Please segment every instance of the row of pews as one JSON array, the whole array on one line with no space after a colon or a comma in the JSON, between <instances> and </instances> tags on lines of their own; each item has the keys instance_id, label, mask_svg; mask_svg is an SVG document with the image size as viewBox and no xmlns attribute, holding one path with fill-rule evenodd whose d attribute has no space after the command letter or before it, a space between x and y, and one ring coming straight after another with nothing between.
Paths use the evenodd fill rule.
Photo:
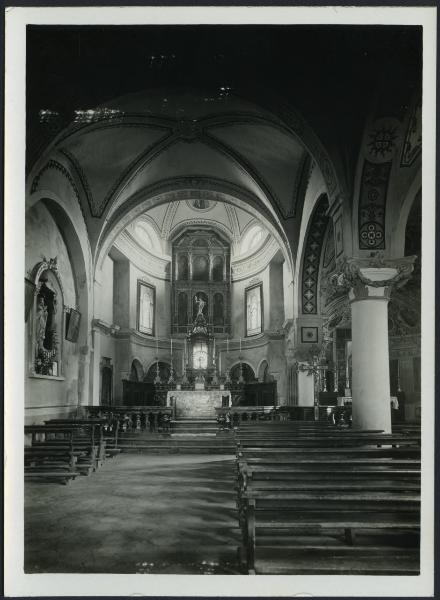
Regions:
<instances>
[{"instance_id":1,"label":"row of pews","mask_svg":"<svg viewBox=\"0 0 440 600\"><path fill-rule=\"evenodd\" d=\"M420 429L416 426L398 426L393 434L371 431L341 430L326 423L289 421L285 423L248 423L235 430L237 478L237 504L243 544L240 550L241 560L249 574L344 574L415 575L419 573L420 515Z\"/></svg>"},{"instance_id":2,"label":"row of pews","mask_svg":"<svg viewBox=\"0 0 440 600\"><path fill-rule=\"evenodd\" d=\"M109 424L105 419L51 419L39 425L26 425L24 429L25 437L24 459L25 473L25 480L54 481L66 484L80 475L89 475L101 467L107 458L112 458L121 451L116 447L117 440L117 435L112 439L116 441L113 445L106 442L105 433Z\"/></svg>"}]
</instances>

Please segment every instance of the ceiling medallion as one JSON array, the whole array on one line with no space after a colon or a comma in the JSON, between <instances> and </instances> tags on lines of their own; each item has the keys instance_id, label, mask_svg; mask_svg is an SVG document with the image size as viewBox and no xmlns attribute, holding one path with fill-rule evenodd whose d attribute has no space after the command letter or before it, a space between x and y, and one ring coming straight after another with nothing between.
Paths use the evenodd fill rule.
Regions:
<instances>
[{"instance_id":1,"label":"ceiling medallion","mask_svg":"<svg viewBox=\"0 0 440 600\"><path fill-rule=\"evenodd\" d=\"M210 210L215 206L217 202L206 199L201 197L195 198L193 197L192 199L186 200L186 204L187 204L189 208L198 212L206 212Z\"/></svg>"}]
</instances>

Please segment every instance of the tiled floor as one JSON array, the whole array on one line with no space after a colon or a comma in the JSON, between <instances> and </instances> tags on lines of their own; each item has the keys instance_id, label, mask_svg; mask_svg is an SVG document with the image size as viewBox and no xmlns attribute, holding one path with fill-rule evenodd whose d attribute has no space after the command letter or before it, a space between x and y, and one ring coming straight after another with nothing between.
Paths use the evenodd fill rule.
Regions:
<instances>
[{"instance_id":1,"label":"tiled floor","mask_svg":"<svg viewBox=\"0 0 440 600\"><path fill-rule=\"evenodd\" d=\"M239 573L237 551L240 541L235 502L234 459L228 456L123 454L107 462L100 470L89 477L80 477L67 486L54 483L25 483L25 571L29 573L146 573L217 574Z\"/></svg>"}]
</instances>

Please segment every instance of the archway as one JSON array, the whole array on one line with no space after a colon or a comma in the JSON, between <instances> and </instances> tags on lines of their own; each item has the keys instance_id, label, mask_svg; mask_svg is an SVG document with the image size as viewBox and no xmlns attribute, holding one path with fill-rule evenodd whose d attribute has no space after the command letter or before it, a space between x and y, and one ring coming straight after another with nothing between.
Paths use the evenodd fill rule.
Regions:
<instances>
[{"instance_id":1,"label":"archway","mask_svg":"<svg viewBox=\"0 0 440 600\"><path fill-rule=\"evenodd\" d=\"M141 363L138 359L134 358L131 364L130 377L129 376L130 381L143 381L144 379L144 371L143 367Z\"/></svg>"}]
</instances>

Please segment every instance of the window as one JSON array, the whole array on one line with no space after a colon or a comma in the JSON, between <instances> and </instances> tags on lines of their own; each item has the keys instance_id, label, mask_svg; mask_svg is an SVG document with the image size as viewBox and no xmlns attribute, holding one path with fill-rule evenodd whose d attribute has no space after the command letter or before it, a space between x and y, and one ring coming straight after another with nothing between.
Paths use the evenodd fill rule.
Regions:
<instances>
[{"instance_id":1,"label":"window","mask_svg":"<svg viewBox=\"0 0 440 600\"><path fill-rule=\"evenodd\" d=\"M154 324L155 302L155 288L141 281L138 281L138 301L137 305L138 317L138 330L142 333L149 335L154 335Z\"/></svg>"},{"instance_id":2,"label":"window","mask_svg":"<svg viewBox=\"0 0 440 600\"><path fill-rule=\"evenodd\" d=\"M208 352L207 343L203 341L197 341L193 347L193 369L206 369L208 365Z\"/></svg>"},{"instance_id":3,"label":"window","mask_svg":"<svg viewBox=\"0 0 440 600\"><path fill-rule=\"evenodd\" d=\"M261 333L263 328L262 317L262 284L258 284L245 290L245 299L246 321L246 336L252 336Z\"/></svg>"},{"instance_id":4,"label":"window","mask_svg":"<svg viewBox=\"0 0 440 600\"><path fill-rule=\"evenodd\" d=\"M267 236L267 235L263 228L258 225L254 225L246 232L242 240L241 245L241 253L244 254L253 250L257 249L262 243Z\"/></svg>"}]
</instances>

